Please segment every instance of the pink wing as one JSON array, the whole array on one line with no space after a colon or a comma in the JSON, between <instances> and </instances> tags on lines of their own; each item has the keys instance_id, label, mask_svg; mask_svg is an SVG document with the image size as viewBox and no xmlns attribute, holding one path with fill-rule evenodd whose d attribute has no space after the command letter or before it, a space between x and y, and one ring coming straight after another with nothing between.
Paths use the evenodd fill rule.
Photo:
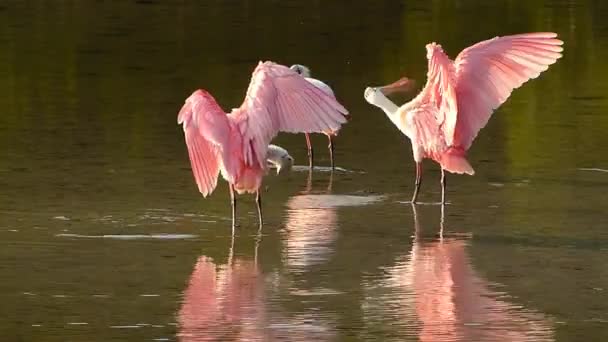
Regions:
<instances>
[{"instance_id":1,"label":"pink wing","mask_svg":"<svg viewBox=\"0 0 608 342\"><path fill-rule=\"evenodd\" d=\"M505 102L513 90L517 88L530 79L535 78L561 57L562 41L557 39L555 33L529 33L517 35L498 37L478 43L462 51L453 63L438 45L434 43L426 45L429 62L428 80L422 95L423 99L436 104L439 110L438 122L442 127L448 145L469 148L480 129L484 127L495 109Z\"/></svg>"},{"instance_id":2,"label":"pink wing","mask_svg":"<svg viewBox=\"0 0 608 342\"><path fill-rule=\"evenodd\" d=\"M242 113L247 115L246 125L241 126L241 132L245 138L246 150L244 156L245 161L251 165L255 157L260 165L265 165L266 150L270 142L280 131L293 133L312 132L337 131L346 120L347 110L334 99L288 67L270 62L260 62L254 72L244 102L240 108Z\"/></svg>"},{"instance_id":3,"label":"pink wing","mask_svg":"<svg viewBox=\"0 0 608 342\"><path fill-rule=\"evenodd\" d=\"M455 60L455 80L458 103L458 113L457 118L446 119L444 130L449 145L463 146L467 150L482 127L486 125L494 110L507 100L513 90L517 88L530 79L536 78L552 64L556 62L561 56L563 41L554 38L558 35L554 33L528 33L501 37L498 37L478 43L462 51Z\"/></svg>"},{"instance_id":4,"label":"pink wing","mask_svg":"<svg viewBox=\"0 0 608 342\"><path fill-rule=\"evenodd\" d=\"M440 45L432 43L426 45L428 62L427 82L419 97L423 100L421 104L433 104L437 109L437 123L442 126L445 120L455 119L458 109L457 98L454 79L454 67L453 63L443 51Z\"/></svg>"},{"instance_id":5,"label":"pink wing","mask_svg":"<svg viewBox=\"0 0 608 342\"><path fill-rule=\"evenodd\" d=\"M194 177L199 190L204 197L212 193L216 186L221 162L219 156L219 151L225 147L228 139L230 130L226 115L211 95L203 90L197 90L188 98L178 114L178 124L183 124L184 133Z\"/></svg>"}]
</instances>

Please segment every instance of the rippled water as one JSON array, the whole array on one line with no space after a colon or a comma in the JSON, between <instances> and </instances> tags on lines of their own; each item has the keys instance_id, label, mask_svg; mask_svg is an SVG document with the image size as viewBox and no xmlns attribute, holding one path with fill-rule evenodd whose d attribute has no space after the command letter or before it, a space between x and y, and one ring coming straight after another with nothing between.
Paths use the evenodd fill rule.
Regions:
<instances>
[{"instance_id":1,"label":"rippled water","mask_svg":"<svg viewBox=\"0 0 608 342\"><path fill-rule=\"evenodd\" d=\"M32 0L0 3L0 186L0 335L14 341L177 341L600 341L608 339L608 228L606 211L608 179L608 118L607 113L608 6L598 1L477 2L411 1L404 3L321 1L44 2ZM239 229L231 238L229 195L224 181L210 198L202 199L193 183L182 132L175 122L177 111L190 91L201 86L213 93L226 109L240 105L253 67L261 59L309 65L315 76L329 83L353 116L336 140L337 172L330 173L325 137L313 136L317 168L308 174L304 136L284 134L275 140L295 157L297 165L290 174L266 177L264 194L265 228L258 232L254 200L246 195L239 198ZM515 92L480 134L469 154L477 175L448 177L448 206L440 207L439 171L433 163L426 163L420 206L408 205L415 173L409 144L380 111L363 101L363 87L390 82L405 74L423 83L426 71L424 43L437 40L451 56L470 44L493 36L528 31L557 31L565 43L564 57L540 77Z\"/></svg>"}]
</instances>

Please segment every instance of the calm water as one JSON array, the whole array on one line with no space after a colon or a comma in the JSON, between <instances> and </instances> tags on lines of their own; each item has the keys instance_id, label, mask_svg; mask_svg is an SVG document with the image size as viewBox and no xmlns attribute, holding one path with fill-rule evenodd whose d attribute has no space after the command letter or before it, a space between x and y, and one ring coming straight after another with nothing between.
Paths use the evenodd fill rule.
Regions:
<instances>
[{"instance_id":1,"label":"calm water","mask_svg":"<svg viewBox=\"0 0 608 342\"><path fill-rule=\"evenodd\" d=\"M5 1L0 4L0 264L0 335L7 341L519 341L608 341L608 171L608 61L608 5L600 1L548 1L477 4L472 1L355 2L345 1L188 1L159 3L155 1ZM353 116L336 141L338 172L316 169L311 178L302 166L285 176L265 178L264 205L267 223L259 235L253 198L241 196L238 235L231 241L228 192L224 181L210 198L202 199L193 183L182 132L175 122L177 110L195 87L210 89L226 109L240 105L253 68L259 59L310 65L315 76L328 82ZM410 145L381 112L363 101L363 87L390 82L405 74L423 83L426 70L424 43L438 40L453 57L465 46L494 35L537 31L556 31L565 42L565 57L536 80L517 90L481 133L469 155L477 173L474 177L449 176L448 206L405 204L410 197L414 175ZM429 204L440 199L438 168L429 161L420 199ZM275 141L290 150L298 165L306 165L305 137L284 134ZM314 136L318 165L329 165L324 136Z\"/></svg>"}]
</instances>

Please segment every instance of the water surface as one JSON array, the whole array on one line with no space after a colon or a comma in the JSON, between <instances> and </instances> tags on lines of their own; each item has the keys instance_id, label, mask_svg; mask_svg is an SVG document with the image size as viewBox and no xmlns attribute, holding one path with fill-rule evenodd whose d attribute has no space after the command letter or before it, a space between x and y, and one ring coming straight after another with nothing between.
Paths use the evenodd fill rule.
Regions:
<instances>
[{"instance_id":1,"label":"water surface","mask_svg":"<svg viewBox=\"0 0 608 342\"><path fill-rule=\"evenodd\" d=\"M476 2L427 1L383 2L308 1L54 2L10 1L0 4L0 185L0 335L19 341L113 340L180 341L599 341L608 339L608 229L606 222L608 127L608 63L608 5L598 1ZM260 59L309 65L315 76L331 85L353 117L336 140L337 172L329 173L325 137L313 136L318 167L311 175L301 166L286 176L267 176L263 193L266 227L258 232L254 198L239 197L239 230L231 238L229 195L223 180L211 198L203 199L194 186L181 129L175 124L178 109L194 88L205 87L228 109L240 105L253 68ZM492 36L531 31L556 31L565 42L565 56L538 79L515 91L477 138L469 156L477 175L448 177L448 206L435 205L440 196L438 167L426 162L420 206L408 205L415 173L409 143L379 111L362 100L364 86L387 83L407 74L422 84L426 73L425 44L437 40L453 58L464 47ZM298 165L306 165L305 139L298 135L280 135L275 142L289 150Z\"/></svg>"}]
</instances>

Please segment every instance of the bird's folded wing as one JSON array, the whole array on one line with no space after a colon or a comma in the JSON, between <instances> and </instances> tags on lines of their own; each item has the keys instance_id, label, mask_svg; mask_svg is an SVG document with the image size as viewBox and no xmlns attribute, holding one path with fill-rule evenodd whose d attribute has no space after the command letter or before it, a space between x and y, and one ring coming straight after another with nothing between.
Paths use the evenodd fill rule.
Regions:
<instances>
[{"instance_id":1,"label":"bird's folded wing","mask_svg":"<svg viewBox=\"0 0 608 342\"><path fill-rule=\"evenodd\" d=\"M431 158L440 154L443 150L443 146L445 146L444 139L441 129L436 119L438 115L436 107L430 104L417 107L415 110L403 118L408 121L404 125L408 130L408 135L414 148L422 148L422 149L427 157Z\"/></svg>"},{"instance_id":2,"label":"bird's folded wing","mask_svg":"<svg viewBox=\"0 0 608 342\"><path fill-rule=\"evenodd\" d=\"M229 127L226 115L210 94L202 90L197 90L188 98L178 115L178 123L183 124L185 138L194 177L200 192L205 197L213 192L216 186L220 168L220 162L219 150L225 146L229 137Z\"/></svg>"},{"instance_id":3,"label":"bird's folded wing","mask_svg":"<svg viewBox=\"0 0 608 342\"><path fill-rule=\"evenodd\" d=\"M246 124L240 126L244 138L243 142L246 146L245 161L251 165L257 158L258 165L265 165L266 150L269 143L280 131L293 133L335 131L346 121L347 110L332 97L316 87L288 67L271 62L260 62L254 71L245 99L240 109L247 117Z\"/></svg>"},{"instance_id":4,"label":"bird's folded wing","mask_svg":"<svg viewBox=\"0 0 608 342\"><path fill-rule=\"evenodd\" d=\"M447 118L444 130L448 144L460 146L468 149L481 128L485 126L494 110L507 100L512 91L530 79L536 78L552 64L561 57L562 40L556 39L556 33L528 33L523 34L499 37L483 41L465 49L459 54L454 62L455 70L455 86L458 104L457 117ZM457 114L451 111L449 115Z\"/></svg>"}]
</instances>

